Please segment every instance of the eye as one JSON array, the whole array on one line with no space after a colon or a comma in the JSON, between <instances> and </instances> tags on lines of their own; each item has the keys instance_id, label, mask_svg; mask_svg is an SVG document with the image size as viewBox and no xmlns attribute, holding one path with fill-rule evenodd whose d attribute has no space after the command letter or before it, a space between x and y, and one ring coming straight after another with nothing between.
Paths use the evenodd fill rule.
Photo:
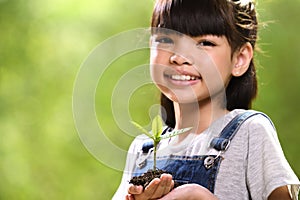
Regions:
<instances>
[{"instance_id":1,"label":"eye","mask_svg":"<svg viewBox=\"0 0 300 200\"><path fill-rule=\"evenodd\" d=\"M207 47L212 47L216 46L216 44L210 41L206 40L202 40L198 42L197 45L198 46L202 47L209 46Z\"/></svg>"},{"instance_id":2,"label":"eye","mask_svg":"<svg viewBox=\"0 0 300 200\"><path fill-rule=\"evenodd\" d=\"M155 38L155 42L157 43L168 44L173 44L174 42L170 37L162 36L164 37L159 37Z\"/></svg>"}]
</instances>

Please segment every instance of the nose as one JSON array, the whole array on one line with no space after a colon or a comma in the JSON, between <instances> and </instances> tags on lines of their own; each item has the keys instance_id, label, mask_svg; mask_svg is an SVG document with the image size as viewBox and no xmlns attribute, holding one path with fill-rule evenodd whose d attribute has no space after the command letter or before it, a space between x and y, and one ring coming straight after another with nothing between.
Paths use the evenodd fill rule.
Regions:
<instances>
[{"instance_id":1,"label":"nose","mask_svg":"<svg viewBox=\"0 0 300 200\"><path fill-rule=\"evenodd\" d=\"M181 55L179 55L175 53L170 57L170 62L171 64L180 65L192 65L192 61L189 59Z\"/></svg>"}]
</instances>

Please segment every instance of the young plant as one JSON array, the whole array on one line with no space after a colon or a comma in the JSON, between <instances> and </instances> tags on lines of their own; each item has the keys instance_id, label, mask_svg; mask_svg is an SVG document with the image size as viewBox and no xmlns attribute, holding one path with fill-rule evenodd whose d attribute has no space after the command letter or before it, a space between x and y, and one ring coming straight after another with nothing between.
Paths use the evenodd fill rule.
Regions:
<instances>
[{"instance_id":1,"label":"young plant","mask_svg":"<svg viewBox=\"0 0 300 200\"><path fill-rule=\"evenodd\" d=\"M140 125L137 123L133 121L130 122L146 135L153 140L153 147L154 145L153 154L154 152L153 159L154 159L153 166L153 170L156 170L156 161L157 147L159 143L162 139L167 139L186 132L192 129L191 127L178 130L174 130L168 134L162 135L163 129L163 121L159 114L153 119L152 124L152 129L151 133L150 133Z\"/></svg>"}]
</instances>

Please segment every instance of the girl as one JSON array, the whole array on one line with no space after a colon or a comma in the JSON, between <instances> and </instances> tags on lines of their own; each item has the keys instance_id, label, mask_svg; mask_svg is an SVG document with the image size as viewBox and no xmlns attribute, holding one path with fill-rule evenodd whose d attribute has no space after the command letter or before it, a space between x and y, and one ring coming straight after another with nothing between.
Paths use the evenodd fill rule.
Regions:
<instances>
[{"instance_id":1,"label":"girl","mask_svg":"<svg viewBox=\"0 0 300 200\"><path fill-rule=\"evenodd\" d=\"M162 93L161 97L162 115L167 126L163 132L188 127L193 127L191 131L168 140L162 141L159 145L157 164L158 168L167 170L173 174L164 174L159 178L153 179L147 187L128 185L131 177L145 172L152 167L153 158L151 152L151 146L144 136L137 137L133 142L128 153L127 162L122 181L114 199L140 200L153 199L250 199L297 199L299 187L299 181L286 160L279 143L275 129L271 121L265 114L249 110L257 92L257 83L253 55L257 37L257 21L254 3L250 1L222 0L157 0L154 9L152 18L151 57L151 75L153 80ZM175 182L180 186L174 187Z\"/></svg>"}]
</instances>

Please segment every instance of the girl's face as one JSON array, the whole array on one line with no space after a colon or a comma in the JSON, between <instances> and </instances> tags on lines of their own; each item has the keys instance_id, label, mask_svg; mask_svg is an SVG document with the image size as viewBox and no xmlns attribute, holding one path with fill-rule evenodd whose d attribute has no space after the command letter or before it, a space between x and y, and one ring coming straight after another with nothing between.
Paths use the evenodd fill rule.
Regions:
<instances>
[{"instance_id":1,"label":"girl's face","mask_svg":"<svg viewBox=\"0 0 300 200\"><path fill-rule=\"evenodd\" d=\"M151 54L150 58L151 70L151 75L153 80L160 90L169 98L173 101L181 103L189 103L203 101L225 94L225 89L230 80L235 63L235 56L231 52L231 48L225 36L220 37L212 35L207 35L196 37L190 37L179 33L171 32L158 31L159 33L152 35L151 42Z\"/></svg>"}]
</instances>

